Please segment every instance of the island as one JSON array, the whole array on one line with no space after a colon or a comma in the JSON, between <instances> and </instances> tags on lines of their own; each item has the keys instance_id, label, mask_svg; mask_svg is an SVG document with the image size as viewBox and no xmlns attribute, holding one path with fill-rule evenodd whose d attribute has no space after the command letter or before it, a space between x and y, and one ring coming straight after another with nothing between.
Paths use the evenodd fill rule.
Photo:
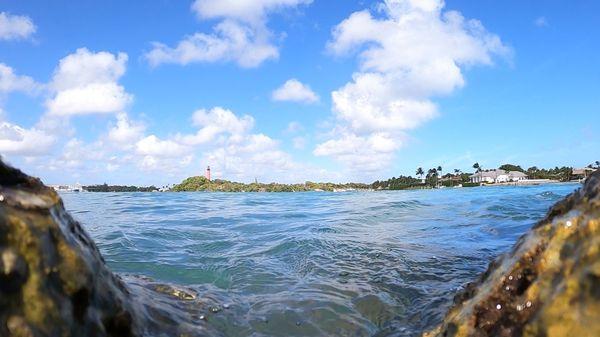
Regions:
<instances>
[{"instance_id":1,"label":"island","mask_svg":"<svg viewBox=\"0 0 600 337\"><path fill-rule=\"evenodd\" d=\"M210 180L206 177L202 176L194 176L184 180L179 184L173 186L170 190L176 192L195 192L199 191L214 192L296 192L319 191L327 191L334 192L358 190L367 190L371 189L371 185L360 183L349 183L343 184L306 182L302 184L260 183L256 182L252 183L244 183L218 179Z\"/></svg>"}]
</instances>

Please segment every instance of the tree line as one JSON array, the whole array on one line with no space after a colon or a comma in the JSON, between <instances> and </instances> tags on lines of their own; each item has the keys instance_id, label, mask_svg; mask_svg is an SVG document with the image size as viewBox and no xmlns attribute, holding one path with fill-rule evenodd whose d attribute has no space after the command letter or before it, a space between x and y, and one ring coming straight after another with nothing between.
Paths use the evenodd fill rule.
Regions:
<instances>
[{"instance_id":1,"label":"tree line","mask_svg":"<svg viewBox=\"0 0 600 337\"><path fill-rule=\"evenodd\" d=\"M151 192L160 190L154 186L143 187L133 186L109 185L105 183L101 185L97 185L83 186L83 189L89 192Z\"/></svg>"},{"instance_id":2,"label":"tree line","mask_svg":"<svg viewBox=\"0 0 600 337\"><path fill-rule=\"evenodd\" d=\"M455 169L451 172L444 174L442 166L438 166L425 171L422 167L418 167L415 172L417 178L410 176L405 176L393 177L387 180L381 181L375 181L372 185L373 189L399 190L406 189L433 188L443 186L447 187L456 186L460 184L464 187L480 186L478 183L470 183L470 177L473 173L467 173L463 172L459 169ZM508 172L513 171L521 172L527 175L529 179L542 179L557 180L563 182L569 181L576 177L573 174L573 167L569 167L565 166L546 169L535 166L524 169L519 165L511 164L503 164L498 169ZM477 162L472 165L475 173L491 171L487 169ZM596 161L586 167L593 169L600 169L600 161Z\"/></svg>"},{"instance_id":3,"label":"tree line","mask_svg":"<svg viewBox=\"0 0 600 337\"><path fill-rule=\"evenodd\" d=\"M222 192L288 192L325 191L330 191L347 189L363 190L370 189L370 185L361 183L351 183L341 184L312 182L308 181L302 184L260 183L243 183L217 179L210 181L206 178L202 176L196 176L187 178L179 184L172 187L170 191L179 192L192 192L199 191Z\"/></svg>"}]
</instances>

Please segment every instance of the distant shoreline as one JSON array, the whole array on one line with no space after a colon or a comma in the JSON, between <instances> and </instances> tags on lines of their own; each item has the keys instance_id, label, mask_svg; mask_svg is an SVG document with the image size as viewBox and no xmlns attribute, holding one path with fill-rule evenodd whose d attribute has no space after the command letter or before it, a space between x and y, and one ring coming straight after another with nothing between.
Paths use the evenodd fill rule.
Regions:
<instances>
[{"instance_id":1,"label":"distant shoreline","mask_svg":"<svg viewBox=\"0 0 600 337\"><path fill-rule=\"evenodd\" d=\"M139 192L216 192L237 193L330 192L414 190L500 186L531 186L564 183L582 183L589 174L599 168L588 167L583 169L575 169L568 167L549 169L539 169L535 167L524 170L518 165L505 164L498 169L484 170L477 163L472 166L478 170L473 174L454 169L454 173L441 174L442 166L429 170L426 175L422 168L418 168L416 174L418 178L411 176L400 176L381 181L378 180L370 184L364 183L345 183L315 182L307 181L303 183L288 184L276 183L260 183L256 181L252 183L244 183L219 179L211 180L209 170L206 176L194 176L184 179L181 183L177 184L159 187L151 186L144 187L121 185L107 185L109 184L83 186L79 184L75 185L51 185L56 190L62 192L95 192L99 193L108 192L116 193Z\"/></svg>"},{"instance_id":2,"label":"distant shoreline","mask_svg":"<svg viewBox=\"0 0 600 337\"><path fill-rule=\"evenodd\" d=\"M528 183L518 183L514 182L506 183L483 184L476 186L464 187L460 186L446 187L439 187L435 188L431 187L413 187L401 189L358 189L336 190L309 190L269 191L246 191L242 190L238 191L201 190L193 191L176 191L170 190L160 191L156 190L152 191L100 191L96 190L88 191L83 191L83 193L279 193L339 193L362 192L375 192L398 191L436 190L441 190L463 188L490 187L522 187L548 185L559 184L582 184L578 181L570 181L564 182L553 180L555 181L540 181ZM64 193L80 193L82 192L68 191L58 191Z\"/></svg>"}]
</instances>

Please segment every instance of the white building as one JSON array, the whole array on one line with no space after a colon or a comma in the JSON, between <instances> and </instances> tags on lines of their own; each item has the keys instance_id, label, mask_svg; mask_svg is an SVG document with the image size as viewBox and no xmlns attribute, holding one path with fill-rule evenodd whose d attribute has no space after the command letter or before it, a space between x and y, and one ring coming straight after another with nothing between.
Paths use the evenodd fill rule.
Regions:
<instances>
[{"instance_id":1,"label":"white building","mask_svg":"<svg viewBox=\"0 0 600 337\"><path fill-rule=\"evenodd\" d=\"M473 183L496 183L515 182L523 180L527 180L527 176L523 173L518 171L508 171L500 169L493 169L495 170L481 171L476 173L470 176L470 181Z\"/></svg>"},{"instance_id":2,"label":"white building","mask_svg":"<svg viewBox=\"0 0 600 337\"><path fill-rule=\"evenodd\" d=\"M74 185L49 185L49 187L53 188L55 191L60 192L81 192L84 190L82 185L78 183Z\"/></svg>"}]
</instances>

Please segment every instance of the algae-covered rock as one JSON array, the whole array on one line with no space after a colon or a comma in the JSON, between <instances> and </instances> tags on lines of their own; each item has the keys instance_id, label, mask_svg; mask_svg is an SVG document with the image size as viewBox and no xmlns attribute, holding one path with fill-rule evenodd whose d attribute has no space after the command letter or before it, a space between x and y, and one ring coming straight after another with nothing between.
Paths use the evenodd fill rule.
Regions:
<instances>
[{"instance_id":1,"label":"algae-covered rock","mask_svg":"<svg viewBox=\"0 0 600 337\"><path fill-rule=\"evenodd\" d=\"M455 297L454 306L450 309L441 325L423 336L555 336L594 337L600 336L600 170L589 177L583 187L552 207L546 217L521 238L510 252L493 262L477 282L468 285L464 291Z\"/></svg>"},{"instance_id":2,"label":"algae-covered rock","mask_svg":"<svg viewBox=\"0 0 600 337\"><path fill-rule=\"evenodd\" d=\"M116 337L139 336L188 336L207 335L206 330L194 324L193 315L201 313L189 301L194 299L187 292L170 286L146 285L142 280L133 279L127 284L108 270L96 246L79 224L64 210L62 202L56 193L36 179L30 177L0 162L0 336L23 337L52 336L112 336ZM185 299L188 310L177 310L181 298Z\"/></svg>"}]
</instances>

